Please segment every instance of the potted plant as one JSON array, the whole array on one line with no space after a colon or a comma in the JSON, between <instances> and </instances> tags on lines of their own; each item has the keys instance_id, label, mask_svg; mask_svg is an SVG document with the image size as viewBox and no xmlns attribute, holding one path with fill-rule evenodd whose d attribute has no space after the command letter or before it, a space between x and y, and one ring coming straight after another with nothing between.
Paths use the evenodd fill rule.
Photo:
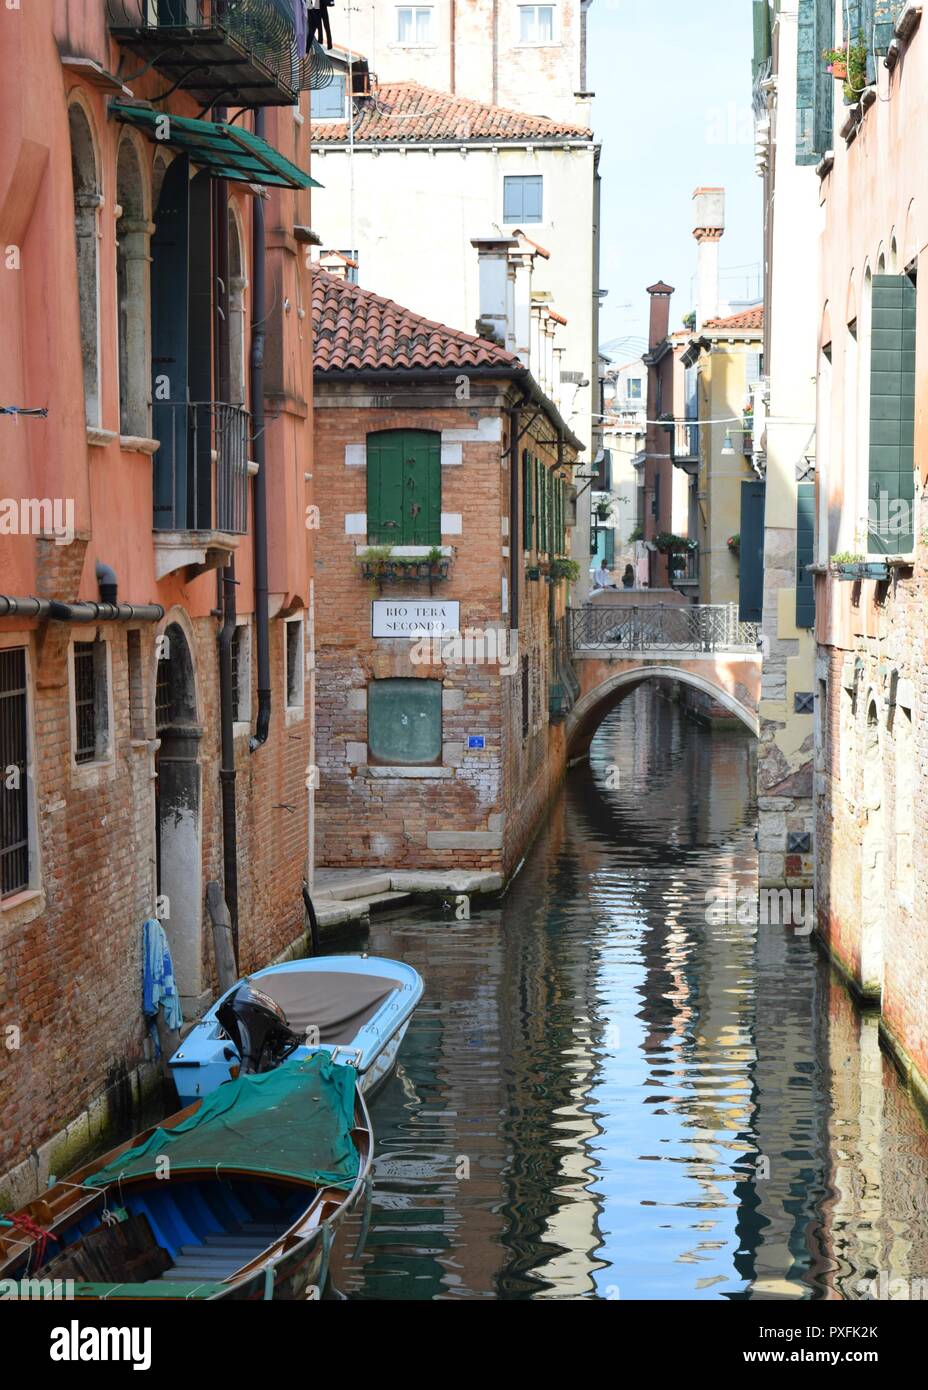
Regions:
<instances>
[{"instance_id":1,"label":"potted plant","mask_svg":"<svg viewBox=\"0 0 928 1390\"><path fill-rule=\"evenodd\" d=\"M633 544L644 540L644 536L642 528L636 526L629 537L629 544Z\"/></svg>"},{"instance_id":2,"label":"potted plant","mask_svg":"<svg viewBox=\"0 0 928 1390\"><path fill-rule=\"evenodd\" d=\"M602 521L607 521L612 512L612 503L607 499L601 499L596 505L596 511L598 519Z\"/></svg>"},{"instance_id":3,"label":"potted plant","mask_svg":"<svg viewBox=\"0 0 928 1390\"><path fill-rule=\"evenodd\" d=\"M580 567L578 561L565 557L558 557L551 560L549 568L549 576L552 582L557 582L565 579L571 582L576 582L580 573Z\"/></svg>"},{"instance_id":4,"label":"potted plant","mask_svg":"<svg viewBox=\"0 0 928 1390\"><path fill-rule=\"evenodd\" d=\"M869 83L867 74L868 50L863 31L859 29L856 43L849 43L842 49L826 49L822 51L822 56L827 65L827 69L834 78L842 81L845 104L851 105L856 103Z\"/></svg>"},{"instance_id":5,"label":"potted plant","mask_svg":"<svg viewBox=\"0 0 928 1390\"><path fill-rule=\"evenodd\" d=\"M886 560L868 561L864 554L841 552L831 557L831 567L841 581L855 582L865 579L884 581L889 579L889 568Z\"/></svg>"}]
</instances>

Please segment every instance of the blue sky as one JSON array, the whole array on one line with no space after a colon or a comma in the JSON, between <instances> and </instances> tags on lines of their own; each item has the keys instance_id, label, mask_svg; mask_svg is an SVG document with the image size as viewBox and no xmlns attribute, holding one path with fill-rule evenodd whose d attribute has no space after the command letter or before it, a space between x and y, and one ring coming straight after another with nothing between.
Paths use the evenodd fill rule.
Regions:
<instances>
[{"instance_id":1,"label":"blue sky","mask_svg":"<svg viewBox=\"0 0 928 1390\"><path fill-rule=\"evenodd\" d=\"M749 0L711 0L699 6L688 0L593 0L588 17L589 58L588 84L595 93L593 125L602 146L603 231L600 282L610 292L603 302L600 342L604 346L617 339L628 340L607 350L617 364L639 355L647 328L647 285L663 278L676 288L671 311L672 328L692 306L697 243L692 238L692 192L699 185L726 187L726 231L720 248L722 299L757 299L762 246L761 183L754 170L751 100L752 10Z\"/></svg>"}]
</instances>

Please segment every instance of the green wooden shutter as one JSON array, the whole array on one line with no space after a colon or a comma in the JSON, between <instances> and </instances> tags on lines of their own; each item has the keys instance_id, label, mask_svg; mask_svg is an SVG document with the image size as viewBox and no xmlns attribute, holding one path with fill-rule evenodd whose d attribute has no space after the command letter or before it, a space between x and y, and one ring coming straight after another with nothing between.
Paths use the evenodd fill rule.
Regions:
<instances>
[{"instance_id":1,"label":"green wooden shutter","mask_svg":"<svg viewBox=\"0 0 928 1390\"><path fill-rule=\"evenodd\" d=\"M801 165L816 164L832 145L833 133L834 80L828 71L821 52L834 46L834 6L831 0L799 0L798 23L796 162Z\"/></svg>"},{"instance_id":2,"label":"green wooden shutter","mask_svg":"<svg viewBox=\"0 0 928 1390\"><path fill-rule=\"evenodd\" d=\"M814 627L815 608L813 576L806 571L806 566L812 563L814 554L815 483L801 483L797 489L796 559L796 596L795 619L797 628L808 629Z\"/></svg>"},{"instance_id":3,"label":"green wooden shutter","mask_svg":"<svg viewBox=\"0 0 928 1390\"><path fill-rule=\"evenodd\" d=\"M896 22L905 6L905 0L875 0L873 20L873 38L874 52L879 55L885 55L893 38L893 34Z\"/></svg>"},{"instance_id":4,"label":"green wooden shutter","mask_svg":"<svg viewBox=\"0 0 928 1390\"><path fill-rule=\"evenodd\" d=\"M911 552L914 548L914 435L916 289L907 275L875 275L872 284L872 324L871 343L868 516L868 552L879 555Z\"/></svg>"},{"instance_id":5,"label":"green wooden shutter","mask_svg":"<svg viewBox=\"0 0 928 1390\"><path fill-rule=\"evenodd\" d=\"M522 456L524 525L523 530L523 549L529 552L532 548L534 519L533 514L533 485L531 459L528 449L524 449Z\"/></svg>"},{"instance_id":6,"label":"green wooden shutter","mask_svg":"<svg viewBox=\"0 0 928 1390\"><path fill-rule=\"evenodd\" d=\"M367 438L367 523L368 541L370 545L402 544L403 469L402 464L404 449L397 432L370 433Z\"/></svg>"},{"instance_id":7,"label":"green wooden shutter","mask_svg":"<svg viewBox=\"0 0 928 1390\"><path fill-rule=\"evenodd\" d=\"M430 431L398 430L371 433L367 440L367 513L368 543L375 545L438 545L441 539L441 485L440 434Z\"/></svg>"},{"instance_id":8,"label":"green wooden shutter","mask_svg":"<svg viewBox=\"0 0 928 1390\"><path fill-rule=\"evenodd\" d=\"M742 482L741 491L740 561L739 598L739 617L741 622L758 622L762 620L764 576L764 531L765 485L762 481Z\"/></svg>"},{"instance_id":9,"label":"green wooden shutter","mask_svg":"<svg viewBox=\"0 0 928 1390\"><path fill-rule=\"evenodd\" d=\"M765 66L771 55L770 32L770 15L769 0L753 0L753 76L756 78Z\"/></svg>"}]
</instances>

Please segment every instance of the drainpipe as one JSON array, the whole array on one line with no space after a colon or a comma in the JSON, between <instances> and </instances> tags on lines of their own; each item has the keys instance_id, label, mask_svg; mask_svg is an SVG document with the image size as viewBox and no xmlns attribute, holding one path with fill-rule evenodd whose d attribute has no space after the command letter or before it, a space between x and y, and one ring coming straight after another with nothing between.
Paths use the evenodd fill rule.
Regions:
<instances>
[{"instance_id":1,"label":"drainpipe","mask_svg":"<svg viewBox=\"0 0 928 1390\"><path fill-rule=\"evenodd\" d=\"M250 749L254 751L268 740L271 712L271 693L269 647L268 594L267 513L265 466L264 368L266 302L265 219L263 200L256 196L252 201L252 327L250 357L250 389L252 413L252 441L253 459L258 467L253 486L254 573L258 692L258 708L255 732L250 741ZM255 134L263 138L265 122L264 109L258 108L255 113Z\"/></svg>"},{"instance_id":2,"label":"drainpipe","mask_svg":"<svg viewBox=\"0 0 928 1390\"><path fill-rule=\"evenodd\" d=\"M509 410L510 426L510 520L509 524L510 576L509 614L511 630L517 632L519 624L521 541L520 486L521 477L520 456L520 431L521 405L516 405Z\"/></svg>"},{"instance_id":3,"label":"drainpipe","mask_svg":"<svg viewBox=\"0 0 928 1390\"><path fill-rule=\"evenodd\" d=\"M73 623L140 622L159 622L164 616L166 610L159 604L138 605L108 602L97 603L89 601L70 602L37 598L33 596L23 597L0 595L0 618L17 617Z\"/></svg>"},{"instance_id":4,"label":"drainpipe","mask_svg":"<svg viewBox=\"0 0 928 1390\"><path fill-rule=\"evenodd\" d=\"M234 557L230 557L222 572L221 591L222 626L218 636L221 751L220 778L223 849L223 883L225 900L230 914L233 951L238 966L237 816L236 811L233 700L233 671L232 648L236 624L236 587ZM216 376L219 402L228 403L230 394L230 372L228 326L229 299L228 186L223 179L214 184L215 243L217 288L215 321L216 325ZM217 108L213 120L225 120L225 109Z\"/></svg>"}]
</instances>

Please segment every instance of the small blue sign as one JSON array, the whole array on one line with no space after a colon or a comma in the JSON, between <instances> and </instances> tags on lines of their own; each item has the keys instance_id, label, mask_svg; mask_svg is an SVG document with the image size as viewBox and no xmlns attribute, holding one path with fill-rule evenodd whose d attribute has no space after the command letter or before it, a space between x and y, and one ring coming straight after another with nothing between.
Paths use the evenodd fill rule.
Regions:
<instances>
[{"instance_id":1,"label":"small blue sign","mask_svg":"<svg viewBox=\"0 0 928 1390\"><path fill-rule=\"evenodd\" d=\"M468 735L468 749L482 750L485 749L485 735Z\"/></svg>"}]
</instances>

